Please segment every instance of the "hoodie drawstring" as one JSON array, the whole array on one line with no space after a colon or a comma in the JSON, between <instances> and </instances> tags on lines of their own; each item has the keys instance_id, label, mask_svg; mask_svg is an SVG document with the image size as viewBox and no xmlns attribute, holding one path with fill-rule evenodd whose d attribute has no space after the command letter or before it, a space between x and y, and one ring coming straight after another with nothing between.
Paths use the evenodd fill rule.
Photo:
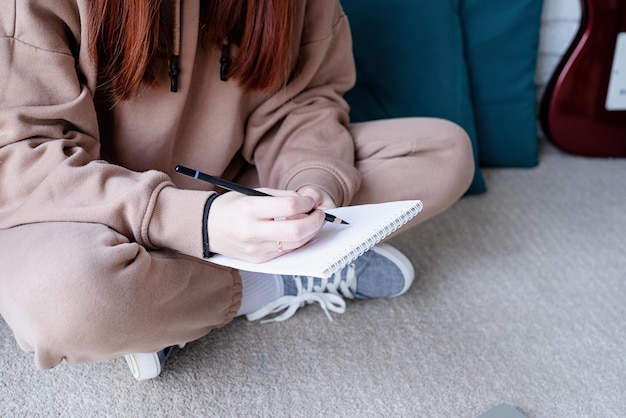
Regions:
<instances>
[{"instance_id":1,"label":"hoodie drawstring","mask_svg":"<svg viewBox=\"0 0 626 418\"><path fill-rule=\"evenodd\" d=\"M228 71L231 65L232 61L230 57L230 43L224 43L222 47L222 54L220 60L220 81L228 81Z\"/></svg>"},{"instance_id":2,"label":"hoodie drawstring","mask_svg":"<svg viewBox=\"0 0 626 418\"><path fill-rule=\"evenodd\" d=\"M183 4L183 0L174 0L174 15L173 38L173 53L170 59L169 68L169 75L171 83L171 92L177 92L179 83L180 67L181 39L181 19ZM230 43L225 41L222 47L222 51L220 61L220 81L228 81L228 72L232 63L232 60L230 56Z\"/></svg>"},{"instance_id":3,"label":"hoodie drawstring","mask_svg":"<svg viewBox=\"0 0 626 418\"><path fill-rule=\"evenodd\" d=\"M178 82L180 71L179 63L181 46L181 22L182 4L182 0L175 0L174 5L174 16L173 39L173 54L170 60L170 70L169 74L171 83L171 92L178 92Z\"/></svg>"}]
</instances>

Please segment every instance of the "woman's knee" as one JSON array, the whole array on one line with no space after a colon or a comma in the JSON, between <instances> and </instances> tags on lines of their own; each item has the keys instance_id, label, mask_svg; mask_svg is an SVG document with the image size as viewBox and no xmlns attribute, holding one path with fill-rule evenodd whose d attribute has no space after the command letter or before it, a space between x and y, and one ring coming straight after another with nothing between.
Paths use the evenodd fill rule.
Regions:
<instances>
[{"instance_id":1,"label":"woman's knee","mask_svg":"<svg viewBox=\"0 0 626 418\"><path fill-rule=\"evenodd\" d=\"M471 140L467 132L459 125L451 121L438 119L438 123L442 126L439 128L442 133L440 141L442 148L441 157L444 161L442 166L447 169L445 170L452 181L458 184L458 188L465 190L469 187L474 175L475 164L474 153Z\"/></svg>"},{"instance_id":2,"label":"woman's knee","mask_svg":"<svg viewBox=\"0 0 626 418\"><path fill-rule=\"evenodd\" d=\"M106 335L106 329L114 326L109 316L103 314L101 308L112 302L107 288L114 264L121 265L130 263L136 252L129 243L126 254L119 254L114 262L110 257L111 249L123 244L119 235L105 226L92 224L54 223L45 223L20 226L7 230L0 231L0 260L6 273L0 280L0 311L13 330L20 345L24 349L35 353L38 365L43 368L53 367L65 358L68 347L75 347L79 352L81 347L90 344L87 340L95 335ZM81 354L74 352L75 361L82 361Z\"/></svg>"},{"instance_id":3,"label":"woman's knee","mask_svg":"<svg viewBox=\"0 0 626 418\"><path fill-rule=\"evenodd\" d=\"M118 357L129 352L157 351L166 346L193 340L230 321L235 314L240 302L240 284L238 275L231 270L170 251L149 251L103 225L70 223L30 225L0 232L0 265L9 264L10 275L0 277L0 311L13 330L21 347L35 354L37 364L43 368L50 368L65 360L71 363L100 361ZM16 250L8 249L10 242L17 242ZM28 255L24 255L29 247L33 250Z\"/></svg>"},{"instance_id":4,"label":"woman's knee","mask_svg":"<svg viewBox=\"0 0 626 418\"><path fill-rule=\"evenodd\" d=\"M435 159L451 163L461 172L473 172L474 165L472 144L468 134L460 125L446 119L425 117L408 117L406 118L390 119L353 124L350 129L354 137L357 150L357 161L373 159L377 160L401 157L411 155L418 159L425 155L429 159L433 158L432 154L436 154Z\"/></svg>"}]
</instances>

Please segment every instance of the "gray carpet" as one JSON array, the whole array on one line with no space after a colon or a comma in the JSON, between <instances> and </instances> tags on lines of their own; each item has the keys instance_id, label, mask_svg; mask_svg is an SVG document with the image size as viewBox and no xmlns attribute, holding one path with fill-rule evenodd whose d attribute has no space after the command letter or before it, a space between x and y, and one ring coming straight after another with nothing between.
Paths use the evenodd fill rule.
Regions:
<instances>
[{"instance_id":1,"label":"gray carpet","mask_svg":"<svg viewBox=\"0 0 626 418\"><path fill-rule=\"evenodd\" d=\"M31 357L18 349L7 326L0 321L0 411L3 416L125 416L420 417L476 417L502 402L510 404L529 417L626 417L626 258L624 232L626 228L626 160L587 159L565 155L544 143L539 167L532 169L485 169L489 193L465 198L444 214L393 241L412 258L419 276L409 293L397 299L349 303L347 312L330 323L318 307L309 305L284 324L260 324L239 320L175 353L160 379L137 383L122 361L70 367L64 364L49 372L37 371Z\"/></svg>"}]
</instances>

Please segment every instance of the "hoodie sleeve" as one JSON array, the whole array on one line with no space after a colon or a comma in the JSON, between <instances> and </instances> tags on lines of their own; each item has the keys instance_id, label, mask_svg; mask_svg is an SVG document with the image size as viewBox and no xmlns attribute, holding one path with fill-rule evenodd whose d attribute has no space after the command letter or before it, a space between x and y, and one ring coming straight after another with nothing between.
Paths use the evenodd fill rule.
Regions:
<instances>
[{"instance_id":1,"label":"hoodie sleeve","mask_svg":"<svg viewBox=\"0 0 626 418\"><path fill-rule=\"evenodd\" d=\"M157 171L139 173L101 161L97 118L93 98L96 82L96 68L81 45L85 45L86 2L34 0L16 1L0 0L0 88L0 228L9 228L17 225L42 222L87 222L103 224L148 248L166 247L194 256L202 257L202 212L209 193L179 190L174 187L167 175Z\"/></svg>"},{"instance_id":2,"label":"hoodie sleeve","mask_svg":"<svg viewBox=\"0 0 626 418\"><path fill-rule=\"evenodd\" d=\"M312 0L306 2L306 8L302 14L300 24L302 28L297 73L287 86L265 102L251 115L248 122L244 156L256 165L262 185L284 189L297 189L306 185L315 185L321 187L331 195L337 205L346 204L351 200L360 184L360 176L354 165L354 142L348 130L348 107L342 95L356 82L350 30L346 16L336 0Z\"/></svg>"}]
</instances>

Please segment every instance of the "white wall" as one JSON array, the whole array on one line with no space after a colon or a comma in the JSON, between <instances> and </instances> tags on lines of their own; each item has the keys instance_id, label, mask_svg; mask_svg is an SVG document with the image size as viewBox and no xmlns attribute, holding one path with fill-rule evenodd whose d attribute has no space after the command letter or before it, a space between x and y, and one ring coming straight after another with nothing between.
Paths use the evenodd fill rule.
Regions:
<instances>
[{"instance_id":1,"label":"white wall","mask_svg":"<svg viewBox=\"0 0 626 418\"><path fill-rule=\"evenodd\" d=\"M544 0L544 4L542 16L542 24L539 51L537 71L535 78L539 99L543 93L545 86L563 54L571 43L579 27L581 15L581 0Z\"/></svg>"}]
</instances>

